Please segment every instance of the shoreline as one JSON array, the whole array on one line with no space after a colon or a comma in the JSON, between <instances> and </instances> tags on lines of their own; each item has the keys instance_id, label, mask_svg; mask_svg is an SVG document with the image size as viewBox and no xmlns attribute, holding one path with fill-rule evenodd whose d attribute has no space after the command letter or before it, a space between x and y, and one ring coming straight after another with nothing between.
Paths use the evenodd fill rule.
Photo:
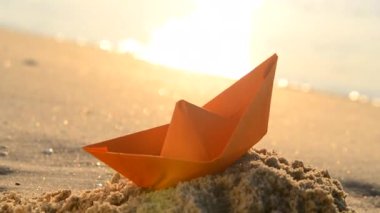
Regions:
<instances>
[{"instance_id":1,"label":"shoreline","mask_svg":"<svg viewBox=\"0 0 380 213\"><path fill-rule=\"evenodd\" d=\"M276 86L280 88L285 88L305 92L314 92L323 94L335 97L340 97L347 98L354 102L358 102L364 104L370 104L375 107L380 107L380 94L376 95L370 95L365 93L361 93L359 88L354 89L344 92L343 93L344 89L340 88L339 91L333 91L310 84L305 81L295 81L284 76L276 76ZM62 43L67 44L74 45L79 47L92 48L113 54L128 55L128 56L140 61L143 63L148 63L150 62L143 59L140 59L130 52L121 52L117 50L117 46L115 42L113 43L111 42L114 48L110 50L106 49L102 49L100 44L101 40L97 41L93 40L94 41L79 39L67 38L63 36L53 36L46 33L42 33L34 32L27 30L19 28L9 27L5 25L1 25L0 29L13 33L18 34L22 34L27 35L38 38L48 39L58 43ZM198 72L197 71L185 70L160 64L155 64L163 69L176 70L181 72L185 72L189 74L200 75L212 78L217 78L224 79L227 81L233 81L238 80L238 78L234 78ZM349 95L353 92L353 94Z\"/></svg>"}]
</instances>

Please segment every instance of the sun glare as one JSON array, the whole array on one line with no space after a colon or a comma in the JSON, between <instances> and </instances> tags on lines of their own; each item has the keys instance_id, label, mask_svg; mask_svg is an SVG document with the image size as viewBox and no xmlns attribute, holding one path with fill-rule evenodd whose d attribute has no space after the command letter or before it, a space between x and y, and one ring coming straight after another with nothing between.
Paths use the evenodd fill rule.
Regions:
<instances>
[{"instance_id":1,"label":"sun glare","mask_svg":"<svg viewBox=\"0 0 380 213\"><path fill-rule=\"evenodd\" d=\"M146 45L138 44L137 42L131 41L124 43L124 50L134 53L139 58L155 63L185 70L199 72L214 75L237 78L252 69L251 49L252 23L252 14L261 1L245 0L232 1L212 0L196 0L197 8L194 12L187 16L170 20L162 26L151 33L150 39Z\"/></svg>"}]
</instances>

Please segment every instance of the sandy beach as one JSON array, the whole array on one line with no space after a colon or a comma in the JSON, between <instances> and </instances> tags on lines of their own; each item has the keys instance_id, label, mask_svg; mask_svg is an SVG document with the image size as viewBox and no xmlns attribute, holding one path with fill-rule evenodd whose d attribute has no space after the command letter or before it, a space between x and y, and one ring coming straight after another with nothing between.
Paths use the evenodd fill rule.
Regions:
<instances>
[{"instance_id":1,"label":"sandy beach","mask_svg":"<svg viewBox=\"0 0 380 213\"><path fill-rule=\"evenodd\" d=\"M15 192L26 198L60 190L70 190L74 194L86 190L103 189L108 181L114 176L115 172L82 150L82 146L156 126L169 122L176 100L184 99L200 106L230 85L234 80L184 72L147 63L136 59L132 56L103 51L95 47L78 45L73 42L62 41L1 29L0 37L0 198L10 192ZM268 134L254 148L273 150L290 161L301 160L304 164L320 170L328 170L330 176L339 180L348 194L346 200L349 206L358 212L380 212L380 132L379 128L380 108L367 103L354 102L345 97L311 91L306 92L290 88L274 88ZM281 53L279 53L279 64L277 69L281 71Z\"/></svg>"}]
</instances>

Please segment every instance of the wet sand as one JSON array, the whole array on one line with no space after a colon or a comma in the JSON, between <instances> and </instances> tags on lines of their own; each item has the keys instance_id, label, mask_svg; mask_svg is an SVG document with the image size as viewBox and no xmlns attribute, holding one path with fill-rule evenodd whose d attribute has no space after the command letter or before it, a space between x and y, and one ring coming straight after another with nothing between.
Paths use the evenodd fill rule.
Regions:
<instances>
[{"instance_id":1,"label":"wet sand","mask_svg":"<svg viewBox=\"0 0 380 213\"><path fill-rule=\"evenodd\" d=\"M169 121L175 102L181 98L196 104L201 105L232 83L232 80L182 72L139 61L128 55L121 55L102 51L94 47L82 47L70 42L59 42L52 39L4 30L0 31L0 193L18 192L24 197L38 196L43 193L61 190L72 190L73 194L96 188L102 189L106 181L112 179L113 171L83 151L81 146L160 125ZM273 96L268 135L254 148L264 148L276 151L290 161L298 159L313 167L328 170L331 176L340 180L349 195L346 199L349 206L359 211L378 211L380 207L380 132L377 127L380 116L380 108L366 103L352 102L345 98L327 94L275 88ZM281 54L277 71L281 73Z\"/></svg>"}]
</instances>

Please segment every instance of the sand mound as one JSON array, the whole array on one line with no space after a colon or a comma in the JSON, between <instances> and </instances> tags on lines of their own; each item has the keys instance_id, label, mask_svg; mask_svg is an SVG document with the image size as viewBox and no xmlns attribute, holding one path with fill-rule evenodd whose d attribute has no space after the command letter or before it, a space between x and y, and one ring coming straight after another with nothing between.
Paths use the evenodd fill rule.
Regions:
<instances>
[{"instance_id":1,"label":"sand mound","mask_svg":"<svg viewBox=\"0 0 380 213\"><path fill-rule=\"evenodd\" d=\"M346 195L339 181L331 178L327 171L322 171L305 166L301 161L288 162L285 158L280 157L275 153L264 150L252 150L223 173L198 178L188 182L179 183L176 187L172 187L164 190L154 191L142 189L117 174L102 188L85 191L81 194L75 195L69 190L62 190L57 192L45 194L35 198L26 198L11 192L4 193L0 199L0 212L8 212L42 211L49 212L138 212L180 212L267 212L271 211L286 212L347 212L351 211L347 206L345 199Z\"/></svg>"}]
</instances>

